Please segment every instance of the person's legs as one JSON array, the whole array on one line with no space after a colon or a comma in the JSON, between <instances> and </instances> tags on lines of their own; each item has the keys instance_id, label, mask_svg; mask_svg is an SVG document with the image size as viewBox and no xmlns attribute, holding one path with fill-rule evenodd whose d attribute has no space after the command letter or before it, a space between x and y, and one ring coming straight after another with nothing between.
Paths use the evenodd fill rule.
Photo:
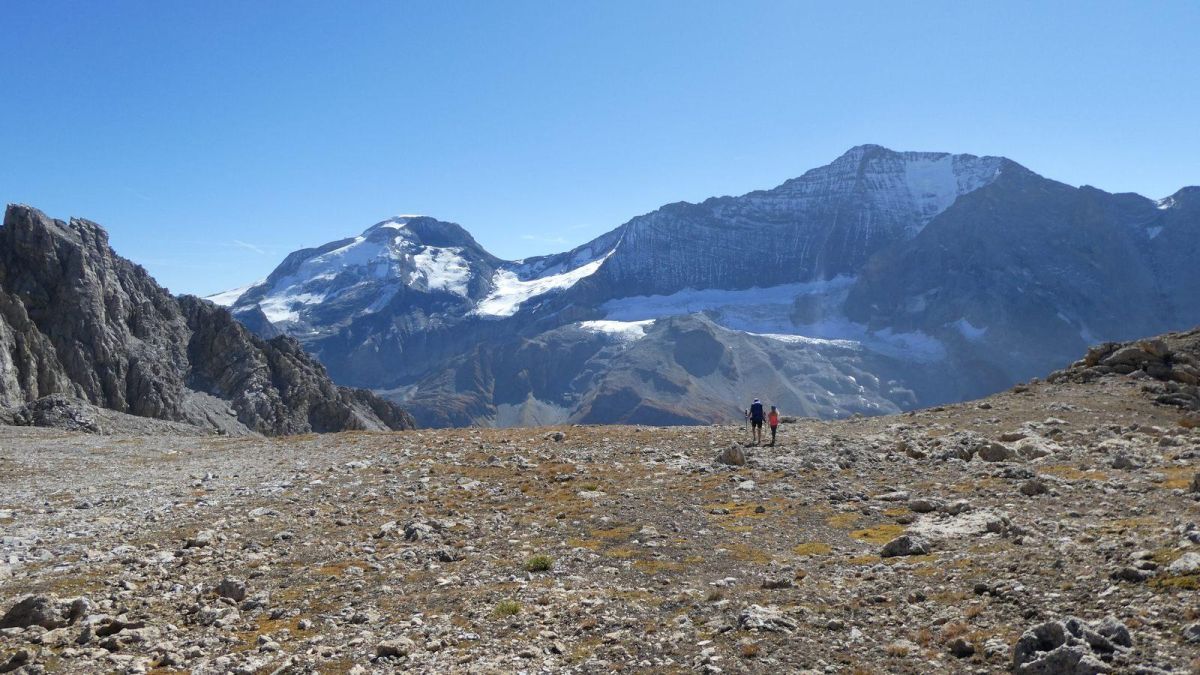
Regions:
<instances>
[{"instance_id":1,"label":"person's legs","mask_svg":"<svg viewBox=\"0 0 1200 675\"><path fill-rule=\"evenodd\" d=\"M777 426L770 426L771 434L771 446L774 447L776 442L776 438Z\"/></svg>"}]
</instances>

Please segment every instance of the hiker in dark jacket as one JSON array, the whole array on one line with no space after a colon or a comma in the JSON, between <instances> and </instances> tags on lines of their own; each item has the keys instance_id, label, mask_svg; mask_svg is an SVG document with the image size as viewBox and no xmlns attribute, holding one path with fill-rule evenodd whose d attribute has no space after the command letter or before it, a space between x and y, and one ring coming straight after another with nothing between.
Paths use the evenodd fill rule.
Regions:
<instances>
[{"instance_id":1,"label":"hiker in dark jacket","mask_svg":"<svg viewBox=\"0 0 1200 675\"><path fill-rule=\"evenodd\" d=\"M765 414L763 405L757 397L753 402L750 408L750 418L752 430L753 442L755 446L761 445L762 439L762 429L765 418Z\"/></svg>"}]
</instances>

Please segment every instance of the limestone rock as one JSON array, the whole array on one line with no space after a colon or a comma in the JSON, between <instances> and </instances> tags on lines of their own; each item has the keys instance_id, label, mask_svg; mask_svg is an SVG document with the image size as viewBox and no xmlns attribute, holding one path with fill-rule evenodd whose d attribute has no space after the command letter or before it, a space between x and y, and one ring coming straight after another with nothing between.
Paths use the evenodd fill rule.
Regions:
<instances>
[{"instance_id":1,"label":"limestone rock","mask_svg":"<svg viewBox=\"0 0 1200 675\"><path fill-rule=\"evenodd\" d=\"M86 409L70 402L78 398L98 407L132 415L190 424L226 433L256 432L271 435L363 429L411 429L413 421L403 410L369 392L338 387L331 382L325 370L292 339L280 337L267 341L255 336L224 309L194 297L173 297L143 269L112 252L106 232L97 224L81 219L57 221L28 206L10 205L0 228L0 359L0 406L25 407L13 416L15 422L95 432L100 427Z\"/></svg>"},{"instance_id":2,"label":"limestone rock","mask_svg":"<svg viewBox=\"0 0 1200 675\"><path fill-rule=\"evenodd\" d=\"M919 536L906 534L898 537L888 542L883 548L881 552L881 557L889 557L923 555L928 554L930 550L930 546L927 540Z\"/></svg>"}]
</instances>

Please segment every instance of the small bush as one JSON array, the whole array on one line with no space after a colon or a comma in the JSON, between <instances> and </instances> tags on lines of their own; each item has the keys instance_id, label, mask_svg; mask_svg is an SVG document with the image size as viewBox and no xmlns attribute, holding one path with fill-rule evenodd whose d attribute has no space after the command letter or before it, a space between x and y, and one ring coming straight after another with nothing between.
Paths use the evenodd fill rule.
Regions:
<instances>
[{"instance_id":1,"label":"small bush","mask_svg":"<svg viewBox=\"0 0 1200 675\"><path fill-rule=\"evenodd\" d=\"M525 562L524 569L529 572L545 572L552 569L554 564L554 559L547 555L536 555L531 557Z\"/></svg>"},{"instance_id":2,"label":"small bush","mask_svg":"<svg viewBox=\"0 0 1200 675\"><path fill-rule=\"evenodd\" d=\"M711 603L717 602L723 599L724 596L722 590L714 588L709 591L706 596L705 601Z\"/></svg>"},{"instance_id":3,"label":"small bush","mask_svg":"<svg viewBox=\"0 0 1200 675\"><path fill-rule=\"evenodd\" d=\"M514 616L520 613L522 606L520 603L514 600L504 600L497 603L493 613L499 617L507 617Z\"/></svg>"},{"instance_id":4,"label":"small bush","mask_svg":"<svg viewBox=\"0 0 1200 675\"><path fill-rule=\"evenodd\" d=\"M948 642L956 638L967 634L971 628L963 622L952 622L944 625L941 631L941 637L944 642Z\"/></svg>"},{"instance_id":5,"label":"small bush","mask_svg":"<svg viewBox=\"0 0 1200 675\"><path fill-rule=\"evenodd\" d=\"M755 658L759 655L761 650L759 644L751 642L747 642L740 645L740 655L742 658L749 659Z\"/></svg>"}]
</instances>

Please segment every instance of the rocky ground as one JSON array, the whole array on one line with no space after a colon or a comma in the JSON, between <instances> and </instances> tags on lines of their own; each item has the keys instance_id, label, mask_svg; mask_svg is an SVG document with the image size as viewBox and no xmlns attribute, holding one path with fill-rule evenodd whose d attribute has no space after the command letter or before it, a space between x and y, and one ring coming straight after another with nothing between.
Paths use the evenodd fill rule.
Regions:
<instances>
[{"instance_id":1,"label":"rocky ground","mask_svg":"<svg viewBox=\"0 0 1200 675\"><path fill-rule=\"evenodd\" d=\"M672 428L608 427L346 433L289 437L103 436L24 426L0 429L0 671L57 672L668 672L1200 672L1200 485L1200 419L1182 407L1164 404L1145 377L1106 373L1025 385L983 401L887 417L787 424L775 448L746 448L747 429L734 426Z\"/></svg>"}]
</instances>

